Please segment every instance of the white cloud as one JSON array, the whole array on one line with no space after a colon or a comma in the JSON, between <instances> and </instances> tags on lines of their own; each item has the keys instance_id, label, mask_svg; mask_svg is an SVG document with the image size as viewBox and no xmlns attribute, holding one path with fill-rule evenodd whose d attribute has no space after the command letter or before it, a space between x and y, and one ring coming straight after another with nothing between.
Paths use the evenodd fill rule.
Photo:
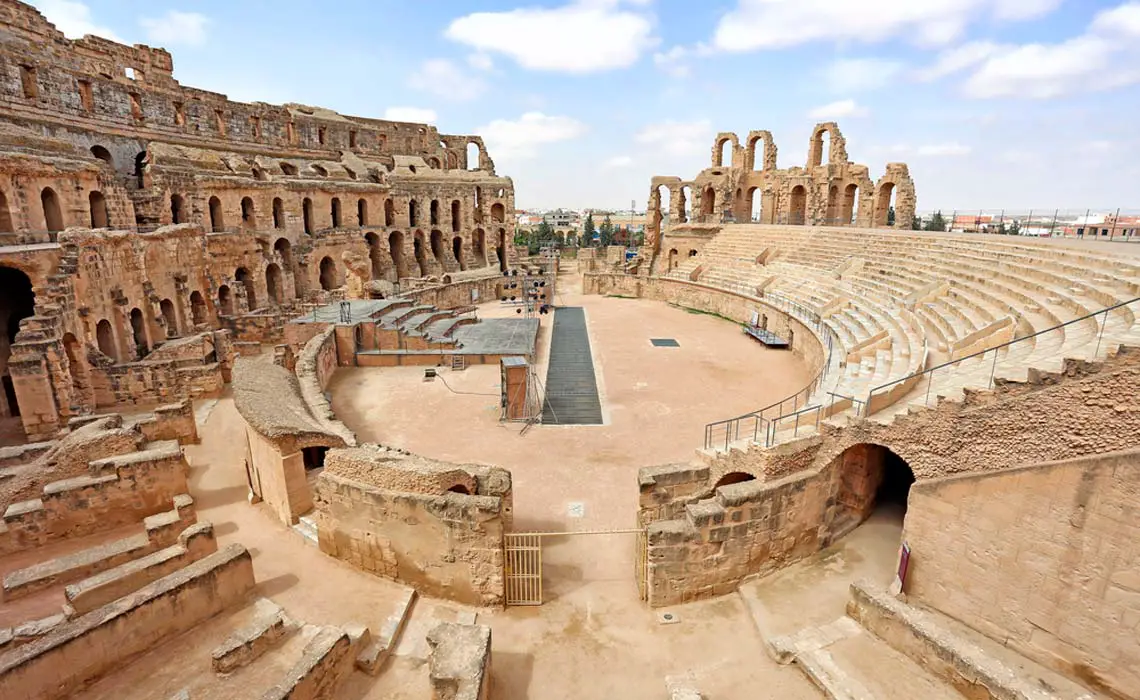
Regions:
<instances>
[{"instance_id":1,"label":"white cloud","mask_svg":"<svg viewBox=\"0 0 1140 700\"><path fill-rule=\"evenodd\" d=\"M907 38L924 45L946 44L961 36L968 25L979 20L1015 21L1037 17L1053 11L1063 0L864 0L858 3L847 0L737 0L736 8L722 16L715 31L713 44L723 51L738 51L783 48L815 41L848 41L874 43L897 37Z\"/></svg>"},{"instance_id":2,"label":"white cloud","mask_svg":"<svg viewBox=\"0 0 1140 700\"><path fill-rule=\"evenodd\" d=\"M615 156L610 158L603 163L603 168L608 169L612 169L623 168L631 166L634 162L632 157L623 155Z\"/></svg>"},{"instance_id":3,"label":"white cloud","mask_svg":"<svg viewBox=\"0 0 1140 700\"><path fill-rule=\"evenodd\" d=\"M489 151L496 159L511 160L521 160L535 157L538 153L539 147L546 144L569 140L579 137L586 132L586 126L573 118L565 116L550 116L536 111L524 113L518 120L498 119L476 129L475 133L482 137Z\"/></svg>"},{"instance_id":4,"label":"white cloud","mask_svg":"<svg viewBox=\"0 0 1140 700\"><path fill-rule=\"evenodd\" d=\"M895 61L875 58L859 58L857 59L840 59L833 62L826 67L823 74L826 83L833 92L848 93L875 90L886 86L899 76L903 69L903 64Z\"/></svg>"},{"instance_id":5,"label":"white cloud","mask_svg":"<svg viewBox=\"0 0 1140 700\"><path fill-rule=\"evenodd\" d=\"M383 118L387 120L417 123L435 123L437 120L437 114L434 110L427 108L408 107L406 106L401 107L390 107L385 110Z\"/></svg>"},{"instance_id":6,"label":"white cloud","mask_svg":"<svg viewBox=\"0 0 1140 700\"><path fill-rule=\"evenodd\" d=\"M689 62L691 58L711 55L713 51L710 46L699 43L692 47L674 46L666 51L654 53L653 59L658 68L671 76L681 78L688 77L691 73Z\"/></svg>"},{"instance_id":7,"label":"white cloud","mask_svg":"<svg viewBox=\"0 0 1140 700\"><path fill-rule=\"evenodd\" d=\"M409 78L409 84L416 89L434 94L442 98L459 101L466 101L478 97L485 91L486 85L481 78L467 73L457 65L445 59L431 59L424 62Z\"/></svg>"},{"instance_id":8,"label":"white cloud","mask_svg":"<svg viewBox=\"0 0 1140 700\"><path fill-rule=\"evenodd\" d=\"M810 119L825 120L832 120L847 117L855 118L867 116L869 112L866 108L860 105L854 99L845 99L817 107L810 110L807 114Z\"/></svg>"},{"instance_id":9,"label":"white cloud","mask_svg":"<svg viewBox=\"0 0 1140 700\"><path fill-rule=\"evenodd\" d=\"M157 18L141 18L138 23L143 27L148 41L159 46L199 46L205 43L207 38L206 29L210 19L199 13L170 10L164 16Z\"/></svg>"},{"instance_id":10,"label":"white cloud","mask_svg":"<svg viewBox=\"0 0 1140 700\"><path fill-rule=\"evenodd\" d=\"M482 71L489 71L494 69L494 63L491 57L485 53L479 52L468 55L467 62L472 69Z\"/></svg>"},{"instance_id":11,"label":"white cloud","mask_svg":"<svg viewBox=\"0 0 1140 700\"><path fill-rule=\"evenodd\" d=\"M124 43L110 28L96 24L92 18L90 9L85 3L68 0L40 0L34 3L47 19L52 23L68 38L77 39L89 34Z\"/></svg>"},{"instance_id":12,"label":"white cloud","mask_svg":"<svg viewBox=\"0 0 1140 700\"><path fill-rule=\"evenodd\" d=\"M969 155L972 151L972 148L956 142L948 142L944 143L932 144L919 146L916 151L917 155L929 157L956 157Z\"/></svg>"},{"instance_id":13,"label":"white cloud","mask_svg":"<svg viewBox=\"0 0 1140 700\"><path fill-rule=\"evenodd\" d=\"M936 62L931 66L916 70L914 74L917 79L924 82L936 80L979 64L1002 49L998 44L986 41L968 42L961 46L941 52Z\"/></svg>"},{"instance_id":14,"label":"white cloud","mask_svg":"<svg viewBox=\"0 0 1140 700\"><path fill-rule=\"evenodd\" d=\"M498 52L511 58L523 67L532 70L573 73L588 73L630 66L638 60L642 51L657 44L650 16L646 12L622 8L622 0L578 0L556 8L523 8L502 12L478 12L455 19L444 32L446 37L485 52ZM625 3L640 8L649 4L648 0L639 0Z\"/></svg>"},{"instance_id":15,"label":"white cloud","mask_svg":"<svg viewBox=\"0 0 1140 700\"><path fill-rule=\"evenodd\" d=\"M711 150L714 134L711 122L707 119L688 122L679 122L671 120L646 126L634 136L636 142L652 148L657 152L675 156L693 155Z\"/></svg>"}]
</instances>

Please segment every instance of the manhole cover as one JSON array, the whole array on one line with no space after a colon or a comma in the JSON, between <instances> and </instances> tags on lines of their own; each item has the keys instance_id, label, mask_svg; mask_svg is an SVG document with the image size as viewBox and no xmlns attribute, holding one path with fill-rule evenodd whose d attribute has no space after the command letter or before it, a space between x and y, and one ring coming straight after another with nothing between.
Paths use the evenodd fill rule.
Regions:
<instances>
[{"instance_id":1,"label":"manhole cover","mask_svg":"<svg viewBox=\"0 0 1140 700\"><path fill-rule=\"evenodd\" d=\"M674 624L680 621L679 615L671 611L664 611L657 613L657 619L660 624Z\"/></svg>"},{"instance_id":2,"label":"manhole cover","mask_svg":"<svg viewBox=\"0 0 1140 700\"><path fill-rule=\"evenodd\" d=\"M654 338L649 340L654 347L679 347L679 343L675 339L669 338Z\"/></svg>"}]
</instances>

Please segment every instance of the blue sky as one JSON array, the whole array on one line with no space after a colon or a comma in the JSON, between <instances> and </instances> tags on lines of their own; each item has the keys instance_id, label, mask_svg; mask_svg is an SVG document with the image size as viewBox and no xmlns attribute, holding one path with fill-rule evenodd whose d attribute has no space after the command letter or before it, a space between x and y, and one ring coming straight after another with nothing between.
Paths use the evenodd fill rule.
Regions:
<instances>
[{"instance_id":1,"label":"blue sky","mask_svg":"<svg viewBox=\"0 0 1140 700\"><path fill-rule=\"evenodd\" d=\"M778 142L780 168L804 163L811 126L822 119L840 122L852 160L868 164L877 178L888 161L908 161L917 184L920 210L999 208L1127 208L1140 206L1140 133L1135 127L1140 98L1140 0L502 0L382 0L314 3L295 1L34 0L34 4L69 37L91 32L122 41L168 47L174 56L175 76L184 84L225 93L237 101L304 102L362 116L432 120L443 132L483 134L500 173L514 177L518 207L645 207L651 175L691 177L707 165L715 132L770 129Z\"/></svg>"}]
</instances>

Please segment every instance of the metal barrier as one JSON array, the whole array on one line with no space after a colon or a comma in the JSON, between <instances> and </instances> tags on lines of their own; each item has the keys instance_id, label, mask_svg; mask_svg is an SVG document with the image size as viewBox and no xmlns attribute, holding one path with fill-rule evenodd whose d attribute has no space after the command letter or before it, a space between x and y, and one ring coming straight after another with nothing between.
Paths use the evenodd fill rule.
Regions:
<instances>
[{"instance_id":1,"label":"metal barrier","mask_svg":"<svg viewBox=\"0 0 1140 700\"><path fill-rule=\"evenodd\" d=\"M831 369L837 339L833 331L824 323L817 312L788 298L773 294L764 296L761 301L796 318L815 331L824 342L827 352L827 356L820 370L805 387L780 401L755 411L731 418L713 422L705 426L704 445L707 450L723 444L726 451L732 442L751 436L752 441L759 442L760 436L764 434L767 445L767 435L774 432L774 423L801 412L801 406L805 406L815 392L819 390Z\"/></svg>"},{"instance_id":2,"label":"metal barrier","mask_svg":"<svg viewBox=\"0 0 1140 700\"><path fill-rule=\"evenodd\" d=\"M986 388L993 389L999 353L1012 347L1071 326L1101 317L1097 334L1097 343L1093 355L1094 361L1098 355L1109 314L1118 309L1140 303L1140 296L1051 327L1023 337L1014 339L987 349L968 355L875 387L871 389L858 415L869 416L873 408L877 410L893 404L897 399L878 406L872 406L876 395L883 396L890 388L925 376L926 386L925 396L923 405L928 408L931 391L935 375L941 371L950 372L946 368L956 367L961 363L980 358L992 353L993 357ZM918 389L917 385L904 393L908 394Z\"/></svg>"}]
</instances>

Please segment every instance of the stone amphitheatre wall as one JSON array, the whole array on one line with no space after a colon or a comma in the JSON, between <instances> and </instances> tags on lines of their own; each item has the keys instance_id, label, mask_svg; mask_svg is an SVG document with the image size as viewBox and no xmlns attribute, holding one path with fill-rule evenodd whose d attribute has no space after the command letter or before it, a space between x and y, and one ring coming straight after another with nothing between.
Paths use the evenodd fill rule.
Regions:
<instances>
[{"instance_id":1,"label":"stone amphitheatre wall","mask_svg":"<svg viewBox=\"0 0 1140 700\"><path fill-rule=\"evenodd\" d=\"M818 550L853 526L851 509L834 509L839 502L867 504L876 484L870 481L865 467L868 446L883 446L906 461L919 483L955 474L987 472L1107 453L1132 447L1140 422L1140 405L1131 399L1140 393L1140 353L1124 346L1114 357L1097 364L1069 361L1061 374L1035 373L1030 382L1001 384L994 392L967 391L964 403L941 401L935 408L897 417L887 426L867 419L841 427L823 424L819 435L765 449L735 450L709 459L707 471L683 465L641 471L641 521L649 526L650 603L663 605L710 596L733 586L745 575L760 573ZM714 489L714 485L729 473L747 474L756 480ZM943 516L923 514L926 502L912 503L906 519Z\"/></svg>"},{"instance_id":2,"label":"stone amphitheatre wall","mask_svg":"<svg viewBox=\"0 0 1140 700\"><path fill-rule=\"evenodd\" d=\"M932 607L1039 661L1119 697L1140 697L1140 523L1135 516L1135 504L1140 492L1140 451L1130 450L981 474L968 474L916 483L912 490L903 539L912 549L906 585L907 600Z\"/></svg>"},{"instance_id":3,"label":"stone amphitheatre wall","mask_svg":"<svg viewBox=\"0 0 1140 700\"><path fill-rule=\"evenodd\" d=\"M318 538L322 551L382 577L404 582L424 593L475 605L501 605L503 601L503 533L509 529L511 505L510 474L502 469L441 463L372 446L329 452L317 486Z\"/></svg>"}]
</instances>

